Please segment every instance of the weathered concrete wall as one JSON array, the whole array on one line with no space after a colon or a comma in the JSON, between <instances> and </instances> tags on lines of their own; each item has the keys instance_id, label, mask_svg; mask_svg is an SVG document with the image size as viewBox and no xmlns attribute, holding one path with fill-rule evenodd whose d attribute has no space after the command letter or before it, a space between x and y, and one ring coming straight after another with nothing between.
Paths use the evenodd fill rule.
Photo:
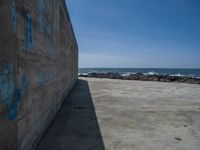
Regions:
<instances>
[{"instance_id":1,"label":"weathered concrete wall","mask_svg":"<svg viewBox=\"0 0 200 150\"><path fill-rule=\"evenodd\" d=\"M44 132L54 117L57 111L61 105L64 99L71 89L77 78L78 70L78 48L70 20L64 0L0 0L0 150L11 150L15 149L26 150L33 149Z\"/></svg>"}]
</instances>

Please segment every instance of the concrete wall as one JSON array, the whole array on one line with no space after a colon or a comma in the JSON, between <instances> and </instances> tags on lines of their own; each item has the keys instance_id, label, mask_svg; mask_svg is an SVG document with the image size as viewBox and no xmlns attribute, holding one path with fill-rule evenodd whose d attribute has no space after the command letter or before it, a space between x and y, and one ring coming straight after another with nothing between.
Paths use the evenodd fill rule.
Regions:
<instances>
[{"instance_id":1,"label":"concrete wall","mask_svg":"<svg viewBox=\"0 0 200 150\"><path fill-rule=\"evenodd\" d=\"M49 125L63 101L77 79L78 69L78 49L72 26L70 20L64 0L0 0L0 150L12 150L16 149L25 150L33 149L42 135Z\"/></svg>"}]
</instances>

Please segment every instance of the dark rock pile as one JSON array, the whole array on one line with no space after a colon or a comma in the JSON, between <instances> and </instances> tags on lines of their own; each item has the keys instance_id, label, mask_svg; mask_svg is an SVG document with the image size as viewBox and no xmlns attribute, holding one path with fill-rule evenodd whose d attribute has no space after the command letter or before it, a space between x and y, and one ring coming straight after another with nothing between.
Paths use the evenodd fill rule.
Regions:
<instances>
[{"instance_id":1,"label":"dark rock pile","mask_svg":"<svg viewBox=\"0 0 200 150\"><path fill-rule=\"evenodd\" d=\"M200 80L199 78L195 78L183 76L178 76L162 75L156 75L158 74L152 75L146 75L142 73L132 74L125 76L122 75L116 72L117 73L111 72L107 72L109 73L90 73L86 75L84 74L80 74L79 77L83 77L96 78L105 78L114 79L131 80L136 80L147 81L151 81L168 82L174 82L187 83L196 84L200 84Z\"/></svg>"}]
</instances>

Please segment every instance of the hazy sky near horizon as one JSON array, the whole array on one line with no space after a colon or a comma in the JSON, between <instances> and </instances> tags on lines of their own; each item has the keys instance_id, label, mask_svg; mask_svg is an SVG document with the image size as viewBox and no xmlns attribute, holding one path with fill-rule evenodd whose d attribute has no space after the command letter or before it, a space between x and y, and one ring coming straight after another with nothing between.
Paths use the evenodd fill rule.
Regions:
<instances>
[{"instance_id":1,"label":"hazy sky near horizon","mask_svg":"<svg viewBox=\"0 0 200 150\"><path fill-rule=\"evenodd\" d=\"M115 67L126 68L130 67L153 68L200 68L200 0L66 0L79 47L79 67Z\"/></svg>"}]
</instances>

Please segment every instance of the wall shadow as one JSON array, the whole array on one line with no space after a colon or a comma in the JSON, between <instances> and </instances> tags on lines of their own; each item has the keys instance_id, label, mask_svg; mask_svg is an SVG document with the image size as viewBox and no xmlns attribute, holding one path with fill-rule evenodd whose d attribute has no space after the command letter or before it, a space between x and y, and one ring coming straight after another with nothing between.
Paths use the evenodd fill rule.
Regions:
<instances>
[{"instance_id":1,"label":"wall shadow","mask_svg":"<svg viewBox=\"0 0 200 150\"><path fill-rule=\"evenodd\" d=\"M81 80L79 79L76 83L74 88L59 111L55 119L42 139L36 150L93 150L105 150L103 141L96 114L94 106L89 87L87 80Z\"/></svg>"}]
</instances>

